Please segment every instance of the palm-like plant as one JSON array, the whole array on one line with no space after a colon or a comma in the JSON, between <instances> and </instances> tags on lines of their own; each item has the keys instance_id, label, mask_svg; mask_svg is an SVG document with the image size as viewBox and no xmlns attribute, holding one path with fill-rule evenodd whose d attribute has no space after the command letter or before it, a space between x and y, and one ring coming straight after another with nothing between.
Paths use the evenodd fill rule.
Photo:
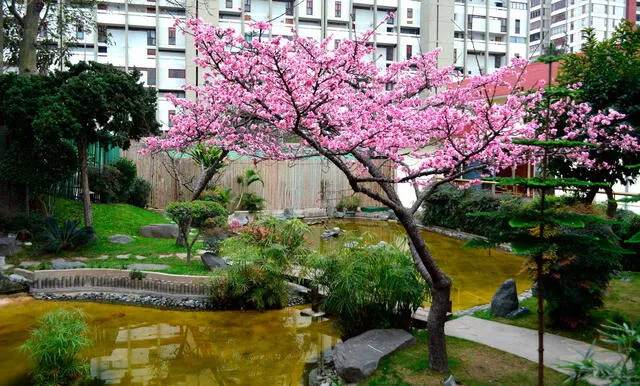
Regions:
<instances>
[{"instance_id":1,"label":"palm-like plant","mask_svg":"<svg viewBox=\"0 0 640 386\"><path fill-rule=\"evenodd\" d=\"M241 192L238 198L236 206L236 210L238 210L243 202L247 190L249 186L257 182L259 182L264 188L264 182L258 170L252 169L247 169L244 174L237 177L237 181L241 186Z\"/></svg>"},{"instance_id":2,"label":"palm-like plant","mask_svg":"<svg viewBox=\"0 0 640 386\"><path fill-rule=\"evenodd\" d=\"M92 227L79 227L80 222L77 220L65 220L62 226L59 225L56 219L50 217L45 220L45 229L39 238L43 245L44 251L57 253L64 250L74 250L91 242L94 238L95 232Z\"/></svg>"}]
</instances>

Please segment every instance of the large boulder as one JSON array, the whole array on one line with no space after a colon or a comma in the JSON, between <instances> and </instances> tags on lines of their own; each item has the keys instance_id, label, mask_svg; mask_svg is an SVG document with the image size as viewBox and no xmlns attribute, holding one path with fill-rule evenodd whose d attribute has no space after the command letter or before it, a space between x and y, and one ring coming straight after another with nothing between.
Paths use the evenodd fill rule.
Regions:
<instances>
[{"instance_id":1,"label":"large boulder","mask_svg":"<svg viewBox=\"0 0 640 386\"><path fill-rule=\"evenodd\" d=\"M9 256L17 254L21 248L17 240L13 237L2 237L0 240L0 256Z\"/></svg>"},{"instance_id":2,"label":"large boulder","mask_svg":"<svg viewBox=\"0 0 640 386\"><path fill-rule=\"evenodd\" d=\"M177 238L178 234L178 226L175 224L152 224L140 228L140 234L146 237L155 238Z\"/></svg>"},{"instance_id":3,"label":"large boulder","mask_svg":"<svg viewBox=\"0 0 640 386\"><path fill-rule=\"evenodd\" d=\"M119 244L127 244L132 242L135 240L131 237L126 235L117 234L109 237L108 240L110 243Z\"/></svg>"},{"instance_id":4,"label":"large boulder","mask_svg":"<svg viewBox=\"0 0 640 386\"><path fill-rule=\"evenodd\" d=\"M512 279L508 279L502 284L493 297L491 303L491 310L494 315L501 316L506 316L513 311L517 310L519 305L515 281Z\"/></svg>"},{"instance_id":5,"label":"large boulder","mask_svg":"<svg viewBox=\"0 0 640 386\"><path fill-rule=\"evenodd\" d=\"M333 352L333 359L337 374L349 383L355 383L360 381L372 374L376 369L380 360L400 349L410 346L416 342L415 337L406 331L398 329L378 329L374 330L370 330L335 346Z\"/></svg>"},{"instance_id":6,"label":"large boulder","mask_svg":"<svg viewBox=\"0 0 640 386\"><path fill-rule=\"evenodd\" d=\"M0 294L10 294L19 292L23 292L29 290L25 283L12 281L9 277L4 275L0 273Z\"/></svg>"},{"instance_id":7,"label":"large boulder","mask_svg":"<svg viewBox=\"0 0 640 386\"><path fill-rule=\"evenodd\" d=\"M210 270L214 270L221 267L227 266L228 264L224 259L214 254L209 252L205 252L205 253L201 255L201 260L206 267Z\"/></svg>"},{"instance_id":8,"label":"large boulder","mask_svg":"<svg viewBox=\"0 0 640 386\"><path fill-rule=\"evenodd\" d=\"M53 263L52 261L52 269L54 270L75 269L80 268L84 268L87 266L85 263L77 261L71 262L58 261L54 261Z\"/></svg>"}]
</instances>

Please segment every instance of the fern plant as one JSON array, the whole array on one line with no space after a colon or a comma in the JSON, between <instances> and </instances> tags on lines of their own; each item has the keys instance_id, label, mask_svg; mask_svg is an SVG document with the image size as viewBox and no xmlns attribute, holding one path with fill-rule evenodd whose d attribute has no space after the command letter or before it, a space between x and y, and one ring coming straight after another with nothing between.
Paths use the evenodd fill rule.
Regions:
<instances>
[{"instance_id":1,"label":"fern plant","mask_svg":"<svg viewBox=\"0 0 640 386\"><path fill-rule=\"evenodd\" d=\"M65 220L61 227L55 218L47 218L45 221L45 228L42 234L40 235L39 240L43 245L43 249L48 252L56 253L68 250L75 250L88 244L94 239L95 233L93 227L79 227L80 222L76 220Z\"/></svg>"}]
</instances>

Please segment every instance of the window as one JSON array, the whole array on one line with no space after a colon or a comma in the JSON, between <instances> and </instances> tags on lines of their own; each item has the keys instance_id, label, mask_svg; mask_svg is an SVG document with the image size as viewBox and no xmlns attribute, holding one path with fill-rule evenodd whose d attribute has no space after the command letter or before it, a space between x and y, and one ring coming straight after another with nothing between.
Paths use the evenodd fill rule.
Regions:
<instances>
[{"instance_id":1,"label":"window","mask_svg":"<svg viewBox=\"0 0 640 386\"><path fill-rule=\"evenodd\" d=\"M537 10L535 10L530 13L530 17L531 19L539 17L541 14L541 10L539 9Z\"/></svg>"},{"instance_id":2,"label":"window","mask_svg":"<svg viewBox=\"0 0 640 386\"><path fill-rule=\"evenodd\" d=\"M226 0L225 5L226 8L233 8L233 0Z\"/></svg>"},{"instance_id":3,"label":"window","mask_svg":"<svg viewBox=\"0 0 640 386\"><path fill-rule=\"evenodd\" d=\"M293 16L293 0L288 0L286 3L286 5L285 14L289 16Z\"/></svg>"},{"instance_id":4,"label":"window","mask_svg":"<svg viewBox=\"0 0 640 386\"><path fill-rule=\"evenodd\" d=\"M169 127L173 127L173 123L172 119L176 112L175 110L169 110L168 113L168 125Z\"/></svg>"},{"instance_id":5,"label":"window","mask_svg":"<svg viewBox=\"0 0 640 386\"><path fill-rule=\"evenodd\" d=\"M412 51L413 51L412 45L407 45L406 48L406 59L411 59L412 55Z\"/></svg>"},{"instance_id":6,"label":"window","mask_svg":"<svg viewBox=\"0 0 640 386\"><path fill-rule=\"evenodd\" d=\"M104 11L108 10L108 5L105 3L98 3L97 5L97 9L100 10L104 10Z\"/></svg>"},{"instance_id":7,"label":"window","mask_svg":"<svg viewBox=\"0 0 640 386\"><path fill-rule=\"evenodd\" d=\"M247 12L251 12L251 0L244 0L244 11Z\"/></svg>"},{"instance_id":8,"label":"window","mask_svg":"<svg viewBox=\"0 0 640 386\"><path fill-rule=\"evenodd\" d=\"M454 31L454 38L460 38L460 39L464 38L464 32L462 31Z\"/></svg>"},{"instance_id":9,"label":"window","mask_svg":"<svg viewBox=\"0 0 640 386\"><path fill-rule=\"evenodd\" d=\"M501 32L507 32L507 19L503 18L500 18L501 28Z\"/></svg>"},{"instance_id":10,"label":"window","mask_svg":"<svg viewBox=\"0 0 640 386\"><path fill-rule=\"evenodd\" d=\"M337 18L341 18L341 12L342 10L341 1L336 1L335 4L335 17Z\"/></svg>"},{"instance_id":11,"label":"window","mask_svg":"<svg viewBox=\"0 0 640 386\"><path fill-rule=\"evenodd\" d=\"M308 15L312 15L313 13L313 0L307 0L306 3L306 14Z\"/></svg>"},{"instance_id":12,"label":"window","mask_svg":"<svg viewBox=\"0 0 640 386\"><path fill-rule=\"evenodd\" d=\"M174 27L169 27L168 30L168 44L171 45L176 45L176 28Z\"/></svg>"},{"instance_id":13,"label":"window","mask_svg":"<svg viewBox=\"0 0 640 386\"><path fill-rule=\"evenodd\" d=\"M385 85L385 90L388 91L392 91L394 87L394 83L390 82L387 82Z\"/></svg>"},{"instance_id":14,"label":"window","mask_svg":"<svg viewBox=\"0 0 640 386\"><path fill-rule=\"evenodd\" d=\"M147 45L150 46L155 46L156 44L156 31L154 30L147 30Z\"/></svg>"},{"instance_id":15,"label":"window","mask_svg":"<svg viewBox=\"0 0 640 386\"><path fill-rule=\"evenodd\" d=\"M500 68L502 65L502 56L496 54L494 62L494 67L496 68Z\"/></svg>"},{"instance_id":16,"label":"window","mask_svg":"<svg viewBox=\"0 0 640 386\"><path fill-rule=\"evenodd\" d=\"M526 40L525 37L523 37L511 36L510 39L511 42L514 43L525 43Z\"/></svg>"},{"instance_id":17,"label":"window","mask_svg":"<svg viewBox=\"0 0 640 386\"><path fill-rule=\"evenodd\" d=\"M155 56L156 54L156 49L147 49L147 55L150 56Z\"/></svg>"},{"instance_id":18,"label":"window","mask_svg":"<svg viewBox=\"0 0 640 386\"><path fill-rule=\"evenodd\" d=\"M150 14L155 14L156 12L156 8L154 7L147 7L147 13Z\"/></svg>"},{"instance_id":19,"label":"window","mask_svg":"<svg viewBox=\"0 0 640 386\"><path fill-rule=\"evenodd\" d=\"M518 19L516 19L515 22L515 32L516 34L520 34L521 32L521 21Z\"/></svg>"},{"instance_id":20,"label":"window","mask_svg":"<svg viewBox=\"0 0 640 386\"><path fill-rule=\"evenodd\" d=\"M531 35L530 36L530 42L532 42L539 41L540 39L540 33L536 33Z\"/></svg>"},{"instance_id":21,"label":"window","mask_svg":"<svg viewBox=\"0 0 640 386\"><path fill-rule=\"evenodd\" d=\"M336 39L334 42L334 49L337 49L338 48L340 44L340 40Z\"/></svg>"},{"instance_id":22,"label":"window","mask_svg":"<svg viewBox=\"0 0 640 386\"><path fill-rule=\"evenodd\" d=\"M151 68L147 69L147 82L146 80L147 85L151 86L155 86L156 84L156 69L154 68Z\"/></svg>"},{"instance_id":23,"label":"window","mask_svg":"<svg viewBox=\"0 0 640 386\"><path fill-rule=\"evenodd\" d=\"M102 54L106 54L107 52L108 47L106 46L99 46L98 49L98 53Z\"/></svg>"},{"instance_id":24,"label":"window","mask_svg":"<svg viewBox=\"0 0 640 386\"><path fill-rule=\"evenodd\" d=\"M97 31L98 33L98 43L107 43L108 41L108 35L107 26L103 25L98 25Z\"/></svg>"},{"instance_id":25,"label":"window","mask_svg":"<svg viewBox=\"0 0 640 386\"><path fill-rule=\"evenodd\" d=\"M390 46L386 47L386 60L389 61L393 61L394 59L394 47Z\"/></svg>"},{"instance_id":26,"label":"window","mask_svg":"<svg viewBox=\"0 0 640 386\"><path fill-rule=\"evenodd\" d=\"M388 17L386 21L386 24L390 25L394 25L395 21L396 20L392 17Z\"/></svg>"},{"instance_id":27,"label":"window","mask_svg":"<svg viewBox=\"0 0 640 386\"><path fill-rule=\"evenodd\" d=\"M84 39L84 30L82 25L77 25L76 28L76 38L81 40Z\"/></svg>"},{"instance_id":28,"label":"window","mask_svg":"<svg viewBox=\"0 0 640 386\"><path fill-rule=\"evenodd\" d=\"M511 2L511 8L514 9L525 9L527 8L527 4L526 3L516 2Z\"/></svg>"},{"instance_id":29,"label":"window","mask_svg":"<svg viewBox=\"0 0 640 386\"><path fill-rule=\"evenodd\" d=\"M413 8L407 8L407 19L412 19L413 17Z\"/></svg>"},{"instance_id":30,"label":"window","mask_svg":"<svg viewBox=\"0 0 640 386\"><path fill-rule=\"evenodd\" d=\"M169 69L168 72L168 76L169 78L173 78L184 79L186 76L185 70L183 69Z\"/></svg>"}]
</instances>

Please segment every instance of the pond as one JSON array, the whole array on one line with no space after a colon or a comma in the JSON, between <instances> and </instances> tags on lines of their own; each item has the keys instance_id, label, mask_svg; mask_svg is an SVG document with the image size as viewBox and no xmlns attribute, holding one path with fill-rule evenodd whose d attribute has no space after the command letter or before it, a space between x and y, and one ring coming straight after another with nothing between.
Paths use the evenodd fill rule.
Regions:
<instances>
[{"instance_id":1,"label":"pond","mask_svg":"<svg viewBox=\"0 0 640 386\"><path fill-rule=\"evenodd\" d=\"M286 308L278 311L256 312L251 311L203 312L171 311L120 305L92 303L41 301L24 296L0 298L0 385L24 385L31 364L17 348L28 338L29 330L35 326L35 320L44 313L62 307L66 308L77 307L87 312L93 347L85 353L90 360L91 374L111 384L130 385L302 385L308 371L323 351L332 347L338 339L330 321L318 322L299 315L299 308Z\"/></svg>"},{"instance_id":2,"label":"pond","mask_svg":"<svg viewBox=\"0 0 640 386\"><path fill-rule=\"evenodd\" d=\"M454 311L468 308L477 305L490 303L492 297L502 282L512 277L517 283L518 291L522 292L530 287L532 283L525 269L526 258L495 250L469 249L462 248L465 242L454 238L423 230L422 234L434 257L443 271L453 278L452 305ZM340 238L333 238L326 240L322 240L320 235L326 227L330 229L336 227L362 235L373 244L383 241L397 244L406 245L406 235L402 227L393 222L355 219L346 219L342 220L330 220L320 224L312 226L312 234L310 240L314 248L322 253L327 254L343 246L345 241Z\"/></svg>"}]
</instances>

